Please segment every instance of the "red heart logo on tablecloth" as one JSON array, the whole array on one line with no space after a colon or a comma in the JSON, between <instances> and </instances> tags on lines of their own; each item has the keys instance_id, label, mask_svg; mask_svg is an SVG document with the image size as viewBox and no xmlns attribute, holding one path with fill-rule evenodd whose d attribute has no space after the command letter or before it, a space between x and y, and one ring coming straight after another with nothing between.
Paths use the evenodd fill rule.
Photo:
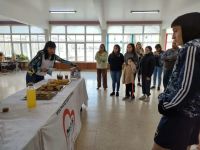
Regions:
<instances>
[{"instance_id":1,"label":"red heart logo on tablecloth","mask_svg":"<svg viewBox=\"0 0 200 150\"><path fill-rule=\"evenodd\" d=\"M71 110L68 109L65 109L63 113L63 128L66 139L67 142L67 135L68 133L67 132L69 127L67 127L69 126L65 124L65 121L68 116L71 122L70 123L72 122L74 126L75 124L75 115L74 110L69 111Z\"/></svg>"}]
</instances>

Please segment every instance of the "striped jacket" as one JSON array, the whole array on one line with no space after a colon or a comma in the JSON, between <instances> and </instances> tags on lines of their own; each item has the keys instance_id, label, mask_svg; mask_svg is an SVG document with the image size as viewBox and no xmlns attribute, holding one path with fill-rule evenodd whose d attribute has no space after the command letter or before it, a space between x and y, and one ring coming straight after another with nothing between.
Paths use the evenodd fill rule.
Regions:
<instances>
[{"instance_id":1,"label":"striped jacket","mask_svg":"<svg viewBox=\"0 0 200 150\"><path fill-rule=\"evenodd\" d=\"M29 72L28 70L29 74L37 73L35 72L39 71L42 64L42 61L43 57L45 54L43 50L40 50L37 54L31 61L31 63L30 61L28 68L29 66ZM73 66L75 65L71 62L63 59L56 55L55 56L54 60L52 60L55 64L55 61L58 61L65 64L69 64L69 65ZM51 71L46 72L51 75Z\"/></svg>"},{"instance_id":2,"label":"striped jacket","mask_svg":"<svg viewBox=\"0 0 200 150\"><path fill-rule=\"evenodd\" d=\"M169 116L181 115L187 117L193 118L196 117L200 117L200 39L196 39L189 42L188 42L180 49L177 60L173 69L173 72L167 87L165 91L159 95L158 100L159 98L159 103L158 108L160 113L164 115Z\"/></svg>"}]
</instances>

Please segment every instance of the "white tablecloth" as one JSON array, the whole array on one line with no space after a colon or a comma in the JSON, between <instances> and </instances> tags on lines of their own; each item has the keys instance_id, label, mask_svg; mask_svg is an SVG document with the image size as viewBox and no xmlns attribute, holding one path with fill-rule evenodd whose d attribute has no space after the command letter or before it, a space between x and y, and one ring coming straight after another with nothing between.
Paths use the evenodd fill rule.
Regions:
<instances>
[{"instance_id":1,"label":"white tablecloth","mask_svg":"<svg viewBox=\"0 0 200 150\"><path fill-rule=\"evenodd\" d=\"M25 89L5 99L0 103L0 107L9 107L10 111L7 113L0 113L0 150L22 150L20 149L29 150L73 150L74 143L80 131L81 126L80 115L80 109L83 104L87 105L88 96L87 93L84 79L79 79L72 82L68 85L51 100L47 101L37 101L37 108L30 110L26 107L26 101L22 100L25 95L26 91ZM37 87L43 84L48 81L44 81L36 84Z\"/></svg>"}]
</instances>

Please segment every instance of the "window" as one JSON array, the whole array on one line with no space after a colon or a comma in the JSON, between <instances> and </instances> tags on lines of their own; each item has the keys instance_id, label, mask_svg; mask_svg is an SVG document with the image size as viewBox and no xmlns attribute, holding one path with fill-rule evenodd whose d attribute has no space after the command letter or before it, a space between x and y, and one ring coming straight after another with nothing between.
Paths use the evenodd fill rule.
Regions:
<instances>
[{"instance_id":1,"label":"window","mask_svg":"<svg viewBox=\"0 0 200 150\"><path fill-rule=\"evenodd\" d=\"M23 55L28 57L30 61L31 57L30 51L30 47L29 43L22 43L22 51Z\"/></svg>"},{"instance_id":2,"label":"window","mask_svg":"<svg viewBox=\"0 0 200 150\"><path fill-rule=\"evenodd\" d=\"M85 32L85 27L83 26L67 26L67 33L70 34L84 34Z\"/></svg>"},{"instance_id":3,"label":"window","mask_svg":"<svg viewBox=\"0 0 200 150\"><path fill-rule=\"evenodd\" d=\"M71 61L75 61L76 55L75 51L76 52L75 44L68 44L68 60Z\"/></svg>"},{"instance_id":4,"label":"window","mask_svg":"<svg viewBox=\"0 0 200 150\"><path fill-rule=\"evenodd\" d=\"M59 34L57 33L61 34L64 34L65 32L65 26L51 26L51 33L54 34Z\"/></svg>"},{"instance_id":5,"label":"window","mask_svg":"<svg viewBox=\"0 0 200 150\"><path fill-rule=\"evenodd\" d=\"M149 25L147 26L148 25L144 26L144 33L160 33L160 26L158 25Z\"/></svg>"},{"instance_id":6,"label":"window","mask_svg":"<svg viewBox=\"0 0 200 150\"><path fill-rule=\"evenodd\" d=\"M108 29L108 33L117 33L115 34L119 33L123 33L123 27L121 26L109 26Z\"/></svg>"},{"instance_id":7,"label":"window","mask_svg":"<svg viewBox=\"0 0 200 150\"><path fill-rule=\"evenodd\" d=\"M85 59L85 51L84 44L77 44L77 61L84 61Z\"/></svg>"},{"instance_id":8,"label":"window","mask_svg":"<svg viewBox=\"0 0 200 150\"><path fill-rule=\"evenodd\" d=\"M10 26L0 26L0 34L8 34L9 33L10 35Z\"/></svg>"},{"instance_id":9,"label":"window","mask_svg":"<svg viewBox=\"0 0 200 150\"><path fill-rule=\"evenodd\" d=\"M101 30L99 26L86 26L86 33L89 34L101 34Z\"/></svg>"},{"instance_id":10,"label":"window","mask_svg":"<svg viewBox=\"0 0 200 150\"><path fill-rule=\"evenodd\" d=\"M66 43L56 43L57 47L56 50L56 54L61 57L61 58L66 59Z\"/></svg>"},{"instance_id":11,"label":"window","mask_svg":"<svg viewBox=\"0 0 200 150\"><path fill-rule=\"evenodd\" d=\"M38 52L38 51L43 49L45 45L45 43L31 43L31 48L32 52L31 50L32 56L32 58L34 58Z\"/></svg>"},{"instance_id":12,"label":"window","mask_svg":"<svg viewBox=\"0 0 200 150\"><path fill-rule=\"evenodd\" d=\"M82 61L93 62L95 61L94 56L95 58L96 51L98 51L98 48L101 43L101 30L99 26L97 25L69 25L61 26L53 25L51 28L51 33L50 37L52 41L55 41L57 46L56 50L56 54L60 56L62 58L66 59L70 61ZM60 28L62 28L62 32L61 33ZM64 28L65 30L67 32L64 32ZM36 37L33 38L36 39Z\"/></svg>"},{"instance_id":13,"label":"window","mask_svg":"<svg viewBox=\"0 0 200 150\"><path fill-rule=\"evenodd\" d=\"M11 47L11 43L0 43L0 52L4 52L2 53L7 57L11 57L12 55Z\"/></svg>"},{"instance_id":14,"label":"window","mask_svg":"<svg viewBox=\"0 0 200 150\"><path fill-rule=\"evenodd\" d=\"M29 34L29 26L12 26L12 33L15 34L20 34L18 33L23 34Z\"/></svg>"},{"instance_id":15,"label":"window","mask_svg":"<svg viewBox=\"0 0 200 150\"><path fill-rule=\"evenodd\" d=\"M34 34L44 34L44 30L38 27L32 26L31 27L31 33Z\"/></svg>"},{"instance_id":16,"label":"window","mask_svg":"<svg viewBox=\"0 0 200 150\"><path fill-rule=\"evenodd\" d=\"M108 32L107 39L108 49L109 53L111 53L115 44L119 44L121 48L121 52L124 53L126 52L126 48L128 43L132 43L136 44L137 42L141 42L143 45L143 47L147 45L155 46L155 44L158 44L160 40L159 36L160 32L160 25L129 25L119 26L113 25L115 26L109 26L108 28Z\"/></svg>"},{"instance_id":17,"label":"window","mask_svg":"<svg viewBox=\"0 0 200 150\"><path fill-rule=\"evenodd\" d=\"M143 26L124 26L124 33L135 34L139 34L143 33Z\"/></svg>"}]
</instances>

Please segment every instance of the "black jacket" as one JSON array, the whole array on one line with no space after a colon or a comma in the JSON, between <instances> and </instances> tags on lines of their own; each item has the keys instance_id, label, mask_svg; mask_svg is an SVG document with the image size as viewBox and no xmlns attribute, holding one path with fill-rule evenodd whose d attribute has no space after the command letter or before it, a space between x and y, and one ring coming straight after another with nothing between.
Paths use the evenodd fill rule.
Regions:
<instances>
[{"instance_id":1,"label":"black jacket","mask_svg":"<svg viewBox=\"0 0 200 150\"><path fill-rule=\"evenodd\" d=\"M150 54L145 54L143 58L141 60L141 64L140 62L141 68L141 72L143 76L151 77L153 73L155 64L155 59L153 53L148 53Z\"/></svg>"},{"instance_id":2,"label":"black jacket","mask_svg":"<svg viewBox=\"0 0 200 150\"><path fill-rule=\"evenodd\" d=\"M111 53L108 58L108 61L110 65L110 70L113 71L121 71L122 70L122 66L124 62L124 58L123 54L120 53L118 54Z\"/></svg>"}]
</instances>

